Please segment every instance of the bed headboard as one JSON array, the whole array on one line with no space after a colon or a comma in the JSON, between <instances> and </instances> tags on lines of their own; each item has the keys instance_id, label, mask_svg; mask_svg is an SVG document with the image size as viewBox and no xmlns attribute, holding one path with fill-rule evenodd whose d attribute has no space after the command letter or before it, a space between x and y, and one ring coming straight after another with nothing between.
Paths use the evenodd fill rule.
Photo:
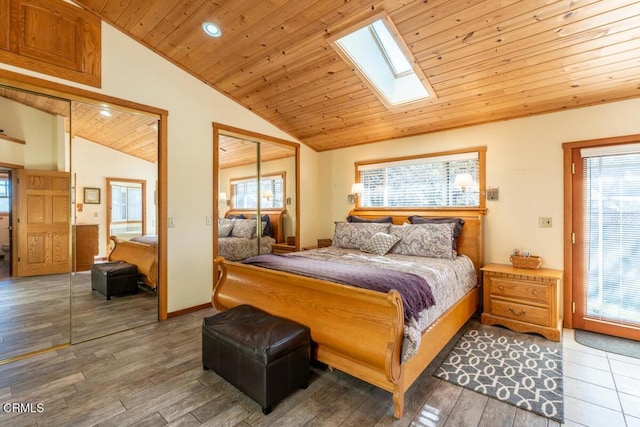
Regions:
<instances>
[{"instance_id":1,"label":"bed headboard","mask_svg":"<svg viewBox=\"0 0 640 427\"><path fill-rule=\"evenodd\" d=\"M284 218L287 214L287 209L263 209L261 212L262 215L268 215L270 220L272 232L271 234L277 243L283 243L285 240L283 222ZM252 218L256 215L256 211L238 210L230 210L225 213L226 218L237 215L243 215L248 218Z\"/></svg>"},{"instance_id":2,"label":"bed headboard","mask_svg":"<svg viewBox=\"0 0 640 427\"><path fill-rule=\"evenodd\" d=\"M425 217L457 217L462 218L465 222L460 236L457 241L457 250L471 259L478 273L483 264L483 218L485 213L485 209L457 210L392 210L378 210L354 209L348 214L370 219L391 216L394 224L400 225L408 221L409 216L417 215Z\"/></svg>"}]
</instances>

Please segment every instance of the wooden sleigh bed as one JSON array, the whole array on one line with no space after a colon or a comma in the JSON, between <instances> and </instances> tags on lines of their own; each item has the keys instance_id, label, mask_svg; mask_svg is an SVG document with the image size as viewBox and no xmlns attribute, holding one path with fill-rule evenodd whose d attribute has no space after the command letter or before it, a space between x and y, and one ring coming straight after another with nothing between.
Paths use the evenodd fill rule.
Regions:
<instances>
[{"instance_id":1,"label":"wooden sleigh bed","mask_svg":"<svg viewBox=\"0 0 640 427\"><path fill-rule=\"evenodd\" d=\"M313 344L312 356L319 361L392 393L395 418L402 418L404 405L404 394L446 344L478 309L482 300L479 284L468 292L423 332L420 346L416 354L405 362L401 362L404 323L403 306L399 293L394 290L383 293L238 263L228 262L221 258L215 258L214 267L219 275L212 294L212 303L217 310L225 310L241 304L251 304L272 314L296 321L310 327ZM403 224L410 215L464 218L465 224L457 243L457 251L471 258L477 274L482 264L483 210L395 211L355 210L349 214L365 218L392 216L394 224Z\"/></svg>"},{"instance_id":2,"label":"wooden sleigh bed","mask_svg":"<svg viewBox=\"0 0 640 427\"><path fill-rule=\"evenodd\" d=\"M155 289L157 287L158 275L158 266L157 261L158 257L157 240L142 239L140 242L123 240L111 235L110 240L114 242L114 247L109 254L108 261L124 261L137 266L138 270L139 279L148 286Z\"/></svg>"}]
</instances>

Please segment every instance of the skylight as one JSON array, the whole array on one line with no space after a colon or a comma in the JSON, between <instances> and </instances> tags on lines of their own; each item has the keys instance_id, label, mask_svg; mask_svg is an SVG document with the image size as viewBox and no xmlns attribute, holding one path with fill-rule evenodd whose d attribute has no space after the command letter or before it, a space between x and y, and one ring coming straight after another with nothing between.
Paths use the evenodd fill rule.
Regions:
<instances>
[{"instance_id":1,"label":"skylight","mask_svg":"<svg viewBox=\"0 0 640 427\"><path fill-rule=\"evenodd\" d=\"M371 32L379 44L379 47L385 58L397 77L409 72L413 72L411 65L392 36L388 29L381 20L379 20L372 23L369 27Z\"/></svg>"},{"instance_id":2,"label":"skylight","mask_svg":"<svg viewBox=\"0 0 640 427\"><path fill-rule=\"evenodd\" d=\"M428 98L430 93L426 86L425 77L421 79L412 65L412 58L408 58L390 29L389 24L385 19L378 19L372 23L348 34L336 40L335 43L373 87L376 93L382 95L384 103L392 107Z\"/></svg>"}]
</instances>

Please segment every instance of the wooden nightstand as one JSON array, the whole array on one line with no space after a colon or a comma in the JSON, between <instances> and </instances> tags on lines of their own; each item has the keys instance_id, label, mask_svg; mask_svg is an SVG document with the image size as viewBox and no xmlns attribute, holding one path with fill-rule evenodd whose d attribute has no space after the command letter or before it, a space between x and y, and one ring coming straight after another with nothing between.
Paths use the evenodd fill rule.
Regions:
<instances>
[{"instance_id":1,"label":"wooden nightstand","mask_svg":"<svg viewBox=\"0 0 640 427\"><path fill-rule=\"evenodd\" d=\"M317 239L317 247L320 248L328 247L332 246L332 239Z\"/></svg>"},{"instance_id":2,"label":"wooden nightstand","mask_svg":"<svg viewBox=\"0 0 640 427\"><path fill-rule=\"evenodd\" d=\"M272 252L276 254L295 252L297 250L296 249L295 245L289 245L285 243L276 243L272 245Z\"/></svg>"},{"instance_id":3,"label":"wooden nightstand","mask_svg":"<svg viewBox=\"0 0 640 427\"><path fill-rule=\"evenodd\" d=\"M562 328L561 319L559 314L561 286L563 271L548 269L527 269L515 268L510 265L491 264L481 268L483 275L483 312L481 318L483 324L493 325L498 324L519 332L533 332L538 333L551 340L560 341Z\"/></svg>"}]
</instances>

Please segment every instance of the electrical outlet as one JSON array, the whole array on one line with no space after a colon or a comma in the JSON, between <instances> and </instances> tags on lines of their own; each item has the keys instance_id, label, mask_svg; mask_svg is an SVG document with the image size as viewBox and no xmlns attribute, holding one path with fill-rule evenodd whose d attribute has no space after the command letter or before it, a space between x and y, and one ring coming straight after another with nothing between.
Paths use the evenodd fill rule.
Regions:
<instances>
[{"instance_id":1,"label":"electrical outlet","mask_svg":"<svg viewBox=\"0 0 640 427\"><path fill-rule=\"evenodd\" d=\"M539 228L551 228L552 226L552 218L550 217L539 217Z\"/></svg>"}]
</instances>

